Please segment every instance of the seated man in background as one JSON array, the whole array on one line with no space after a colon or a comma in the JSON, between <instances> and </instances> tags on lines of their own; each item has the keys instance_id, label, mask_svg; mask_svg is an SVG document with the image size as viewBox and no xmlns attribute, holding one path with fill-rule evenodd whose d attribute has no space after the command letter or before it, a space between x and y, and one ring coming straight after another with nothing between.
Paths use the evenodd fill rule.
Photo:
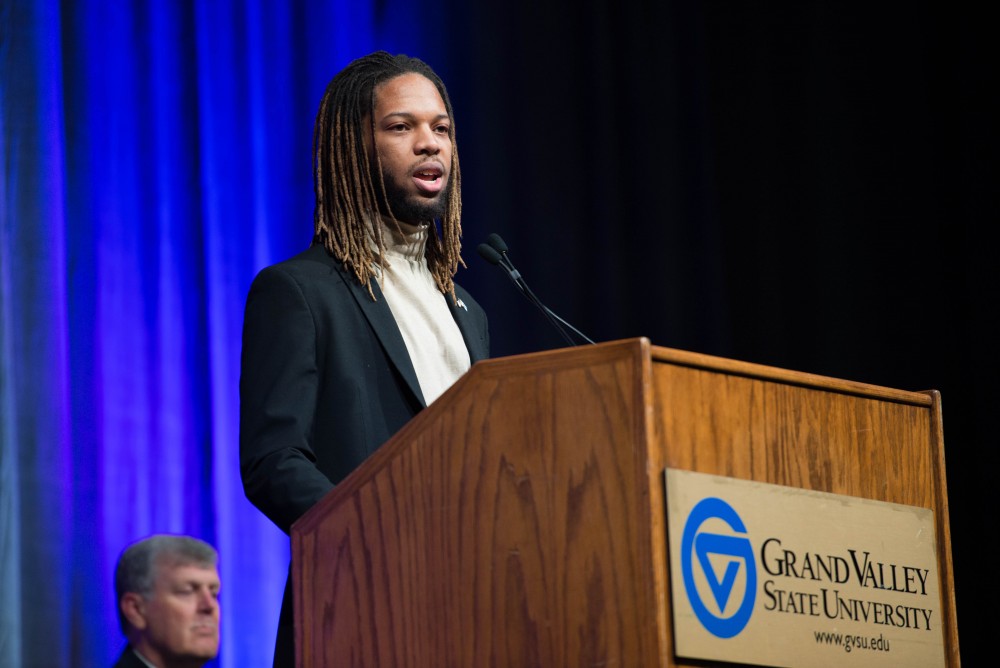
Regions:
<instances>
[{"instance_id":1,"label":"seated man in background","mask_svg":"<svg viewBox=\"0 0 1000 668\"><path fill-rule=\"evenodd\" d=\"M113 668L153 668L200 667L217 656L219 647L219 600L220 579L217 569L218 552L209 544L188 536L162 534L148 537L127 547L120 556L115 573L115 589L120 624L128 643Z\"/></svg>"}]
</instances>

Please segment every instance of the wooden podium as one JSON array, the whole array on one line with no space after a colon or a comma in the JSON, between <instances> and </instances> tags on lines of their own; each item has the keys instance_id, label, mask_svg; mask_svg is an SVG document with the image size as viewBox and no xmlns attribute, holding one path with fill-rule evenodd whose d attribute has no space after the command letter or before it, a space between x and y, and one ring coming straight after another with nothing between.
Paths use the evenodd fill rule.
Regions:
<instances>
[{"instance_id":1,"label":"wooden podium","mask_svg":"<svg viewBox=\"0 0 1000 668\"><path fill-rule=\"evenodd\" d=\"M298 666L319 666L701 666L673 655L663 473L668 467L933 509L946 660L949 668L960 666L949 527L940 397L936 391L908 392L652 346L645 337L596 345L494 359L477 364L294 525L291 534Z\"/></svg>"}]
</instances>

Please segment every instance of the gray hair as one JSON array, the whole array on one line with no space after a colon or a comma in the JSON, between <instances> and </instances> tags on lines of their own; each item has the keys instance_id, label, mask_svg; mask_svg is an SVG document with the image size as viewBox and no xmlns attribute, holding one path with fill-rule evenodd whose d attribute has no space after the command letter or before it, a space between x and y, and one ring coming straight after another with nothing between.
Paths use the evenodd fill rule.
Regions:
<instances>
[{"instance_id":1,"label":"gray hair","mask_svg":"<svg viewBox=\"0 0 1000 668\"><path fill-rule=\"evenodd\" d=\"M136 593L147 599L152 595L159 568L163 566L176 566L193 565L206 568L215 568L218 561L218 553L214 547L199 539L183 535L157 534L138 541L128 546L120 555L115 572L116 605L120 624L123 631L127 631L127 622L121 610L121 600L126 593Z\"/></svg>"}]
</instances>

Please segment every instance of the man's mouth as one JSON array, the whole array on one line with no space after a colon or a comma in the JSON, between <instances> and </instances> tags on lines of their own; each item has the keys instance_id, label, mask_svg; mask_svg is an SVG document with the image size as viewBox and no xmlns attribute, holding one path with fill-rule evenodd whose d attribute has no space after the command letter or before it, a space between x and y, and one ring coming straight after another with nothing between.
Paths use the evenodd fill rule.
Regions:
<instances>
[{"instance_id":1,"label":"man's mouth","mask_svg":"<svg viewBox=\"0 0 1000 668\"><path fill-rule=\"evenodd\" d=\"M444 170L440 165L432 164L427 164L419 166L412 174L412 177L417 189L423 193L430 195L434 195L440 192L444 185Z\"/></svg>"}]
</instances>

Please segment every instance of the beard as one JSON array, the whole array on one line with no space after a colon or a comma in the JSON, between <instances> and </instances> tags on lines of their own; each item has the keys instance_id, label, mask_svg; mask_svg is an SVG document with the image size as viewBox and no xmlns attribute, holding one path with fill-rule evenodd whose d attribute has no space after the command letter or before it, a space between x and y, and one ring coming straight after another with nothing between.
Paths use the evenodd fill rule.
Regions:
<instances>
[{"instance_id":1,"label":"beard","mask_svg":"<svg viewBox=\"0 0 1000 668\"><path fill-rule=\"evenodd\" d=\"M416 225L429 222L443 217L447 209L451 187L451 182L450 178L443 189L433 197L424 197L409 190L398 182L393 174L383 169L382 180L385 189L386 201L379 201L379 207L380 213L393 216L398 220L405 223Z\"/></svg>"}]
</instances>

